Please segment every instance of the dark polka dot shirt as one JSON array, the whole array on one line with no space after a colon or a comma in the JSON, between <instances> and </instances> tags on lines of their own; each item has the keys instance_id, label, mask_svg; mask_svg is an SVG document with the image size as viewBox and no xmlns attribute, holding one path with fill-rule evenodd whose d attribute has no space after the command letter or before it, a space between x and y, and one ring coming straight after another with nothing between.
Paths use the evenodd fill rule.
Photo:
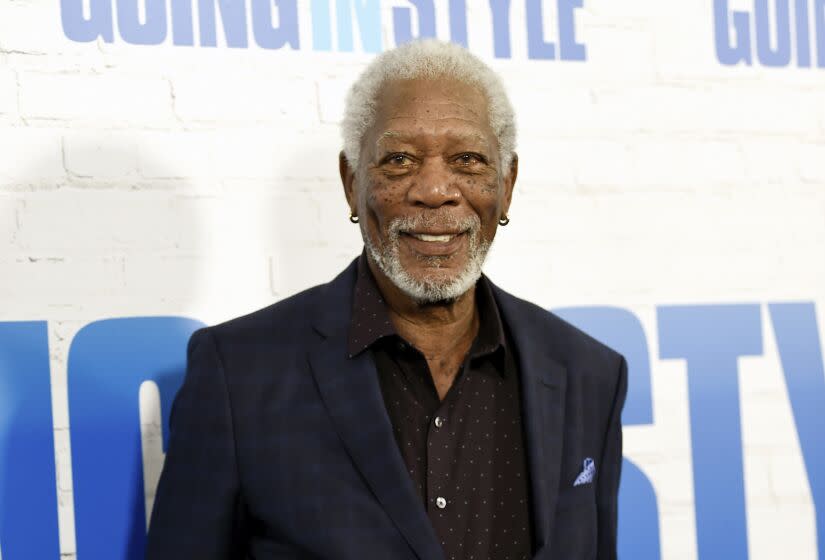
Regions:
<instances>
[{"instance_id":1,"label":"dark polka dot shirt","mask_svg":"<svg viewBox=\"0 0 825 560\"><path fill-rule=\"evenodd\" d=\"M519 378L515 358L488 281L482 276L475 290L480 319L479 332L453 384L442 402L439 398L424 355L399 336L391 324L386 306L362 254L356 285L348 348L351 356L370 350L376 364L381 388L396 440L410 476L448 559L481 560L519 560L532 558L532 539L527 462L521 418Z\"/></svg>"}]
</instances>

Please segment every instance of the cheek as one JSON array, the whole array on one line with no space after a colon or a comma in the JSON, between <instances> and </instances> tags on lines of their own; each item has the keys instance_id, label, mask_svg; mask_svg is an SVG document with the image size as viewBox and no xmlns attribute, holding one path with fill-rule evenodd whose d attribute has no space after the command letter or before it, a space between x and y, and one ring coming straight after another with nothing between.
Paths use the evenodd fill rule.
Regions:
<instances>
[{"instance_id":1,"label":"cheek","mask_svg":"<svg viewBox=\"0 0 825 560\"><path fill-rule=\"evenodd\" d=\"M389 218L395 214L394 209L402 203L404 199L404 194L409 186L399 181L395 181L385 177L372 177L366 184L365 200L366 212L370 219L382 227Z\"/></svg>"},{"instance_id":2,"label":"cheek","mask_svg":"<svg viewBox=\"0 0 825 560\"><path fill-rule=\"evenodd\" d=\"M475 176L470 176L463 179L463 187L469 202L475 207L477 212L481 215L494 215L498 212L498 208L500 203L500 185L495 177Z\"/></svg>"}]
</instances>

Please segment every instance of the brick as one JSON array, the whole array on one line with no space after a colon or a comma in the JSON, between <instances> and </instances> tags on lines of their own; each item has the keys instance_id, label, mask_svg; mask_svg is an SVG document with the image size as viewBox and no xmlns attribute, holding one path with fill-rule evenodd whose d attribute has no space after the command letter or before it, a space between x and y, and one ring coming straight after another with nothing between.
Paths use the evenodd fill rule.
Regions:
<instances>
[{"instance_id":1,"label":"brick","mask_svg":"<svg viewBox=\"0 0 825 560\"><path fill-rule=\"evenodd\" d=\"M258 69L254 74L226 71L219 73L203 73L192 75L177 75L172 80L175 112L178 117L188 121L233 122L239 121L248 123L271 122L299 123L303 126L319 121L315 83L308 80L282 80L273 69L273 73L262 75Z\"/></svg>"},{"instance_id":2,"label":"brick","mask_svg":"<svg viewBox=\"0 0 825 560\"><path fill-rule=\"evenodd\" d=\"M817 538L813 505L808 502L803 504L787 503L758 504L752 505L748 500L748 516L749 558L756 560L766 560L774 558L781 558L787 554L789 549L788 543L798 543L793 550L810 551L812 559L816 557L815 545ZM783 477L788 476L783 473Z\"/></svg>"},{"instance_id":3,"label":"brick","mask_svg":"<svg viewBox=\"0 0 825 560\"><path fill-rule=\"evenodd\" d=\"M576 182L580 185L613 185L620 184L624 186L632 185L637 181L638 173L635 154L629 145L618 142L589 141L587 142L577 142L574 149L570 153L570 160L575 169Z\"/></svg>"},{"instance_id":4,"label":"brick","mask_svg":"<svg viewBox=\"0 0 825 560\"><path fill-rule=\"evenodd\" d=\"M314 197L303 193L291 193L281 185L278 185L276 193L268 196L246 197L226 197L220 205L223 210L225 228L232 228L237 232L239 227L244 228L243 221L248 220L243 238L257 241L262 250L269 252L278 252L289 246L305 247L328 243L330 239L321 223L319 206ZM345 204L342 213L343 218L347 217Z\"/></svg>"},{"instance_id":5,"label":"brick","mask_svg":"<svg viewBox=\"0 0 825 560\"><path fill-rule=\"evenodd\" d=\"M799 182L800 170L795 161L787 159L786 154L801 154L801 147L795 139L754 137L743 139L740 143L746 174L751 185L760 184L781 184L792 190ZM798 161L804 161L804 157L799 157ZM823 155L825 155L825 146L823 146Z\"/></svg>"},{"instance_id":6,"label":"brick","mask_svg":"<svg viewBox=\"0 0 825 560\"><path fill-rule=\"evenodd\" d=\"M76 73L68 74L25 72L20 73L20 111L23 118L30 119L88 121L98 123L102 121L108 124L133 124L141 126L173 124L172 99L169 84L158 76L143 77L109 71L102 74ZM54 95L57 90L61 95Z\"/></svg>"},{"instance_id":7,"label":"brick","mask_svg":"<svg viewBox=\"0 0 825 560\"><path fill-rule=\"evenodd\" d=\"M802 181L814 184L821 188L825 183L825 144L802 144L793 153L795 154L799 171L799 175Z\"/></svg>"},{"instance_id":8,"label":"brick","mask_svg":"<svg viewBox=\"0 0 825 560\"><path fill-rule=\"evenodd\" d=\"M219 175L226 178L253 178L268 179L270 185L275 179L279 185L285 185L287 180L300 179L312 179L334 181L338 179L338 165L337 156L341 146L340 140L333 128L327 128L311 132L289 133L284 137L277 136L277 128L264 126L228 130L214 137L212 155L215 171Z\"/></svg>"},{"instance_id":9,"label":"brick","mask_svg":"<svg viewBox=\"0 0 825 560\"><path fill-rule=\"evenodd\" d=\"M579 62L560 62L559 77L564 80L571 79L625 84L650 82L656 80L655 65L655 34L644 27L630 27L614 25L612 20L589 18L585 14L581 19L577 33L577 40L585 44L587 51L587 61L583 63Z\"/></svg>"},{"instance_id":10,"label":"brick","mask_svg":"<svg viewBox=\"0 0 825 560\"><path fill-rule=\"evenodd\" d=\"M354 255L360 252L362 245L362 239L359 226L349 221L349 209L342 188L338 185L330 185L326 189L312 195L318 206L319 215L318 228L318 236L326 246Z\"/></svg>"},{"instance_id":11,"label":"brick","mask_svg":"<svg viewBox=\"0 0 825 560\"><path fill-rule=\"evenodd\" d=\"M0 255L7 254L13 251L13 247L17 233L18 221L18 215L22 207L22 200L13 198L3 195L0 199Z\"/></svg>"},{"instance_id":12,"label":"brick","mask_svg":"<svg viewBox=\"0 0 825 560\"><path fill-rule=\"evenodd\" d=\"M2 260L3 273L0 277L0 294L6 297L12 297L18 301L37 300L39 305L46 303L57 304L91 296L109 296L122 291L122 260L115 257L90 257L86 258L61 256L55 257L30 256L26 257L6 258ZM88 278L94 278L94 282L90 282Z\"/></svg>"},{"instance_id":13,"label":"brick","mask_svg":"<svg viewBox=\"0 0 825 560\"><path fill-rule=\"evenodd\" d=\"M116 185L121 182L126 187L133 182L138 169L138 156L136 142L130 133L126 132L94 131L79 131L66 134L63 139L64 160L66 169L70 174L81 178L102 179L106 180L107 185Z\"/></svg>"},{"instance_id":14,"label":"brick","mask_svg":"<svg viewBox=\"0 0 825 560\"><path fill-rule=\"evenodd\" d=\"M7 68L0 68L0 115L17 116L18 112L18 108L17 93L18 93L16 73Z\"/></svg>"},{"instance_id":15,"label":"brick","mask_svg":"<svg viewBox=\"0 0 825 560\"><path fill-rule=\"evenodd\" d=\"M546 88L537 83L534 87L511 87L510 97L516 113L517 123L522 138L520 144L526 144L524 139L536 136L545 136L556 137L561 133L579 132L583 129L590 130L601 128L601 124L593 117L595 113L595 100L586 86L575 87L562 83L555 88ZM540 111L540 118L534 118L533 111Z\"/></svg>"},{"instance_id":16,"label":"brick","mask_svg":"<svg viewBox=\"0 0 825 560\"><path fill-rule=\"evenodd\" d=\"M541 138L527 138L519 143L517 150L519 157L519 164L516 188L514 196L519 196L522 192L536 190L537 195L554 193L574 187L575 179L574 152L580 148L580 143L569 141Z\"/></svg>"},{"instance_id":17,"label":"brick","mask_svg":"<svg viewBox=\"0 0 825 560\"><path fill-rule=\"evenodd\" d=\"M177 197L162 193L131 191L117 192L62 190L54 193L40 193L28 197L21 212L18 244L23 250L71 255L78 254L96 254L101 251L120 251L133 248L142 251L195 251L204 243L208 243L208 231L204 232L201 217L204 201L196 197Z\"/></svg>"},{"instance_id":18,"label":"brick","mask_svg":"<svg viewBox=\"0 0 825 560\"><path fill-rule=\"evenodd\" d=\"M634 143L635 159L635 172L632 176L640 185L662 187L672 186L694 188L704 188L714 185L742 182L745 172L744 162L740 151L735 143L709 140L675 140L658 138L654 140L642 141Z\"/></svg>"},{"instance_id":19,"label":"brick","mask_svg":"<svg viewBox=\"0 0 825 560\"><path fill-rule=\"evenodd\" d=\"M74 500L72 486L71 456L68 429L55 430L56 465L58 484L58 522L60 542L61 558L75 558L76 543L75 534Z\"/></svg>"},{"instance_id":20,"label":"brick","mask_svg":"<svg viewBox=\"0 0 825 560\"><path fill-rule=\"evenodd\" d=\"M652 16L649 25L653 28L655 46L654 51L656 75L663 81L680 80L688 81L707 80L755 80L761 73L760 69L740 66L734 67L723 66L718 62L715 49L713 13L709 6L701 3L680 6L676 13L664 5L656 5L651 12Z\"/></svg>"},{"instance_id":21,"label":"brick","mask_svg":"<svg viewBox=\"0 0 825 560\"><path fill-rule=\"evenodd\" d=\"M97 50L94 44L72 42L66 39L61 26L60 9L58 5L34 1L13 1L0 4L0 49L9 53L26 53L34 55L92 52Z\"/></svg>"},{"instance_id":22,"label":"brick","mask_svg":"<svg viewBox=\"0 0 825 560\"><path fill-rule=\"evenodd\" d=\"M221 137L223 131L142 131L135 136L138 150L138 170L141 177L149 179L180 178L186 179L210 177L214 177L214 155L212 149L216 137Z\"/></svg>"},{"instance_id":23,"label":"brick","mask_svg":"<svg viewBox=\"0 0 825 560\"><path fill-rule=\"evenodd\" d=\"M345 100L351 84L354 80L354 76L341 79L329 79L319 80L317 84L318 96L319 118L322 123L340 123L343 118L345 110Z\"/></svg>"},{"instance_id":24,"label":"brick","mask_svg":"<svg viewBox=\"0 0 825 560\"><path fill-rule=\"evenodd\" d=\"M160 294L165 300L192 300L199 292L208 267L208 261L201 256L182 253L170 252L163 254L156 254L146 251L136 254L132 253L124 257L123 270L124 289L126 293Z\"/></svg>"},{"instance_id":25,"label":"brick","mask_svg":"<svg viewBox=\"0 0 825 560\"><path fill-rule=\"evenodd\" d=\"M165 458L163 450L163 437L161 425L161 407L159 390L155 381L145 381L141 386L139 392L139 404L141 424L142 458L146 521L148 526L158 482Z\"/></svg>"},{"instance_id":26,"label":"brick","mask_svg":"<svg viewBox=\"0 0 825 560\"><path fill-rule=\"evenodd\" d=\"M14 126L0 129L0 190L22 190L33 187L54 187L65 181L66 175L62 160L62 150L60 137L61 131L55 129Z\"/></svg>"},{"instance_id":27,"label":"brick","mask_svg":"<svg viewBox=\"0 0 825 560\"><path fill-rule=\"evenodd\" d=\"M283 298L315 285L328 282L347 266L357 254L347 250L339 250L331 251L325 247L311 248L296 248L287 246L271 258L270 265L271 288L273 295L279 298ZM300 274L295 273L300 270Z\"/></svg>"}]
</instances>

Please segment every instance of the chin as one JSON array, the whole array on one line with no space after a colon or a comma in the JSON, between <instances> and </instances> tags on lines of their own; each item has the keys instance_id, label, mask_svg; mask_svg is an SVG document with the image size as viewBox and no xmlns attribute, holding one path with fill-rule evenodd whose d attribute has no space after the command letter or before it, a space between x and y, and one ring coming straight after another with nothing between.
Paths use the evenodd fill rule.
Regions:
<instances>
[{"instance_id":1,"label":"chin","mask_svg":"<svg viewBox=\"0 0 825 560\"><path fill-rule=\"evenodd\" d=\"M453 302L472 288L481 276L483 263L490 245L489 243L479 243L465 260L465 264L460 267L445 269L438 266L441 260L430 267L409 267L402 263L396 246L380 251L370 242L366 242L367 249L371 258L388 279L403 293L419 304L433 304Z\"/></svg>"}]
</instances>

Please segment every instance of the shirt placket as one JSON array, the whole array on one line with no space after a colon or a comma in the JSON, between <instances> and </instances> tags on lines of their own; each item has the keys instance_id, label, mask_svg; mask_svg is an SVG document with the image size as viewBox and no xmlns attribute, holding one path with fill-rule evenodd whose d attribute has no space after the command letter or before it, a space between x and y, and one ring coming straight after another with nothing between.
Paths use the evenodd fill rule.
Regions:
<instances>
[{"instance_id":1,"label":"shirt placket","mask_svg":"<svg viewBox=\"0 0 825 560\"><path fill-rule=\"evenodd\" d=\"M428 425L427 440L427 508L434 527L442 540L455 538L461 532L460 528L463 524L461 507L456 500L456 481L450 479L457 453L455 431L450 425L456 421L456 394L454 390L439 406L431 417ZM465 381L466 370L457 380L459 384Z\"/></svg>"}]
</instances>

